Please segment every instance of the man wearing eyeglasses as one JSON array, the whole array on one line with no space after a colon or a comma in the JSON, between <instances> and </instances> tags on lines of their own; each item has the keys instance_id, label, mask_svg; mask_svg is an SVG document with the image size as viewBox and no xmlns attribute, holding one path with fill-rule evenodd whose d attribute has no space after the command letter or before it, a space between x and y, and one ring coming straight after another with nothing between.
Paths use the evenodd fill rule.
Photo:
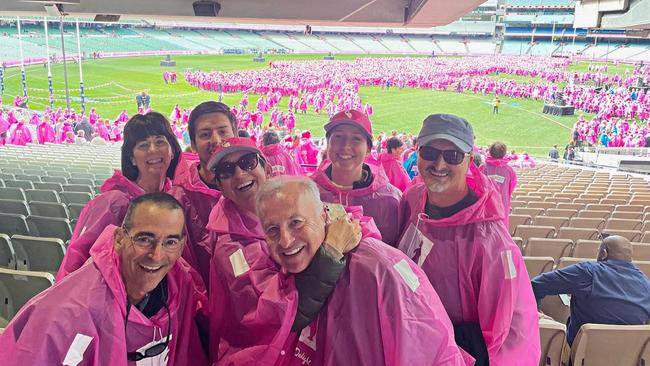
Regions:
<instances>
[{"instance_id":1,"label":"man wearing eyeglasses","mask_svg":"<svg viewBox=\"0 0 650 366\"><path fill-rule=\"evenodd\" d=\"M208 365L207 357L202 347L195 319L206 303L205 292L198 277L180 257L184 243L183 229L184 219L182 207L172 196L161 192L142 195L131 202L121 227L108 226L91 249L91 261L27 303L15 317L0 338L0 359L3 365L134 365L139 361L154 365Z\"/></svg>"},{"instance_id":2,"label":"man wearing eyeglasses","mask_svg":"<svg viewBox=\"0 0 650 366\"><path fill-rule=\"evenodd\" d=\"M473 128L465 119L450 114L432 114L425 119L419 134L417 164L422 183L418 183L405 192L402 198L400 217L401 236L398 247L421 266L438 294L453 324L457 344L477 359L476 365L538 365L540 354L537 311L533 294L522 257L503 222L504 211L498 191L489 178L479 172L470 155L474 142Z\"/></svg>"}]
</instances>

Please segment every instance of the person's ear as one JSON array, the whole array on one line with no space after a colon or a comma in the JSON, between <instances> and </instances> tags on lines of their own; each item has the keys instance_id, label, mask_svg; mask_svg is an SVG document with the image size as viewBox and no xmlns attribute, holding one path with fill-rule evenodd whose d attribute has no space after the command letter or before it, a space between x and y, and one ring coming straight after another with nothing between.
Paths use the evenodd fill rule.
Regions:
<instances>
[{"instance_id":1,"label":"person's ear","mask_svg":"<svg viewBox=\"0 0 650 366\"><path fill-rule=\"evenodd\" d=\"M112 241L113 239L113 244L115 251L119 253L123 247L124 246L123 242L125 237L124 229L121 227L117 227L119 228L116 228L113 234Z\"/></svg>"},{"instance_id":2,"label":"person's ear","mask_svg":"<svg viewBox=\"0 0 650 366\"><path fill-rule=\"evenodd\" d=\"M271 165L267 162L265 165L265 170L266 178L268 179L272 178L272 169Z\"/></svg>"}]
</instances>

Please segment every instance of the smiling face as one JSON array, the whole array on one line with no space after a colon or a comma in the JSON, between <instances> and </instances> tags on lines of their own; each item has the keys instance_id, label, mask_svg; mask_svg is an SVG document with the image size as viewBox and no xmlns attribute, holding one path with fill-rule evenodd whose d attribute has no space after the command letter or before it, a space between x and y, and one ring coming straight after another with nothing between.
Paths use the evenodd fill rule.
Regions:
<instances>
[{"instance_id":1,"label":"smiling face","mask_svg":"<svg viewBox=\"0 0 650 366\"><path fill-rule=\"evenodd\" d=\"M182 240L184 221L183 211L159 206L153 203L143 203L136 207L132 215L130 228L128 228L128 233L122 228L116 229L113 241L115 249L121 259L121 273L129 299L133 303L137 303L148 293L154 290L178 259L182 252L182 244L172 251L163 248L161 242L177 240ZM155 242L149 249L135 243Z\"/></svg>"},{"instance_id":2,"label":"smiling face","mask_svg":"<svg viewBox=\"0 0 650 366\"><path fill-rule=\"evenodd\" d=\"M327 156L332 162L332 169L336 170L354 172L360 170L364 161L370 152L368 147L367 138L363 131L359 128L348 124L343 124L332 129L328 140L327 149Z\"/></svg>"},{"instance_id":3,"label":"smiling face","mask_svg":"<svg viewBox=\"0 0 650 366\"><path fill-rule=\"evenodd\" d=\"M325 238L326 213L322 208L299 183L288 183L273 194L266 197L260 202L259 214L260 220L264 229L271 256L283 269L290 273L300 273L306 269Z\"/></svg>"},{"instance_id":4,"label":"smiling face","mask_svg":"<svg viewBox=\"0 0 650 366\"><path fill-rule=\"evenodd\" d=\"M171 147L165 136L161 135L150 136L143 140L138 141L135 145L132 154L132 163L138 168L139 177L145 178L149 176L158 178L164 176L167 172L173 156Z\"/></svg>"},{"instance_id":5,"label":"smiling face","mask_svg":"<svg viewBox=\"0 0 650 366\"><path fill-rule=\"evenodd\" d=\"M467 192L467 187L466 178L471 158L467 155L460 164L456 165L446 163L441 153L438 157L436 161L429 161L425 160L418 154L417 162L418 170L428 189L430 197L436 196L445 198L439 201L453 204L461 200ZM441 150L459 150L454 144L446 140L434 140L425 145ZM446 204L440 207L448 207Z\"/></svg>"},{"instance_id":6,"label":"smiling face","mask_svg":"<svg viewBox=\"0 0 650 366\"><path fill-rule=\"evenodd\" d=\"M255 213L255 197L260 187L270 175L261 162L258 162L257 166L251 170L242 169L238 166L235 167L234 174L228 178L219 180L218 185L223 195L234 202L241 210ZM229 154L222 159L219 165L225 163L237 163L243 157L251 154L251 151L240 151ZM216 169L220 169L218 165Z\"/></svg>"},{"instance_id":7,"label":"smiling face","mask_svg":"<svg viewBox=\"0 0 650 366\"><path fill-rule=\"evenodd\" d=\"M224 113L216 112L212 113L208 113L200 117L196 122L195 137L192 145L192 149L197 152L202 166L207 172L207 165L212 154L211 153L215 147L227 138L235 137L235 133L232 128L230 121Z\"/></svg>"}]
</instances>

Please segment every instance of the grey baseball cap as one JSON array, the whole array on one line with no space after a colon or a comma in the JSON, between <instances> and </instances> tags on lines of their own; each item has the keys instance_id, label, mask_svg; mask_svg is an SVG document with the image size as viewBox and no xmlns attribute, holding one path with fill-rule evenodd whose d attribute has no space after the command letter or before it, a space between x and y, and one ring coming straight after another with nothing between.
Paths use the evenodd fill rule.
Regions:
<instances>
[{"instance_id":1,"label":"grey baseball cap","mask_svg":"<svg viewBox=\"0 0 650 366\"><path fill-rule=\"evenodd\" d=\"M474 136L472 127L467 120L457 116L449 114L432 114L425 119L417 138L417 142L419 146L425 145L434 140L439 139L446 140L452 143L462 151L467 153L472 151L474 144Z\"/></svg>"}]
</instances>

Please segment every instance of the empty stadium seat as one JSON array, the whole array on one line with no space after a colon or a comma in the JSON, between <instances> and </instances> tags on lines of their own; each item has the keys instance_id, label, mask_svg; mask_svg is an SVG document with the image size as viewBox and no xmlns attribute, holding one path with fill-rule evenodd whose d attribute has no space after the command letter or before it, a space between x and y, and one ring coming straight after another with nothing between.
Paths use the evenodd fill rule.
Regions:
<instances>
[{"instance_id":1,"label":"empty stadium seat","mask_svg":"<svg viewBox=\"0 0 650 366\"><path fill-rule=\"evenodd\" d=\"M557 235L557 238L570 239L574 242L581 239L588 240L595 240L599 238L600 234L598 230L596 229L577 228L571 227L561 227Z\"/></svg>"},{"instance_id":2,"label":"empty stadium seat","mask_svg":"<svg viewBox=\"0 0 650 366\"><path fill-rule=\"evenodd\" d=\"M557 209L563 209L574 210L576 211L584 209L585 205L584 204L574 203L558 203L557 205Z\"/></svg>"},{"instance_id":3,"label":"empty stadium seat","mask_svg":"<svg viewBox=\"0 0 650 366\"><path fill-rule=\"evenodd\" d=\"M15 256L14 251L12 246L10 237L8 235L0 233L0 268L16 269Z\"/></svg>"},{"instance_id":4,"label":"empty stadium seat","mask_svg":"<svg viewBox=\"0 0 650 366\"><path fill-rule=\"evenodd\" d=\"M50 273L22 271L0 268L0 317L10 321L13 317L24 304L37 294L50 287L54 283L54 278Z\"/></svg>"},{"instance_id":5,"label":"empty stadium seat","mask_svg":"<svg viewBox=\"0 0 650 366\"><path fill-rule=\"evenodd\" d=\"M631 212L619 211L615 211L611 213L610 219L628 219L637 220L642 218L643 214L639 212Z\"/></svg>"},{"instance_id":6,"label":"empty stadium seat","mask_svg":"<svg viewBox=\"0 0 650 366\"><path fill-rule=\"evenodd\" d=\"M26 201L52 202L60 202L59 194L55 190L36 189L33 190L26 190L25 193L27 197Z\"/></svg>"},{"instance_id":7,"label":"empty stadium seat","mask_svg":"<svg viewBox=\"0 0 650 366\"><path fill-rule=\"evenodd\" d=\"M21 235L28 235L29 233L28 227L26 222L26 218L24 215L5 213L0 212L0 228L3 233L10 235L18 234Z\"/></svg>"},{"instance_id":8,"label":"empty stadium seat","mask_svg":"<svg viewBox=\"0 0 650 366\"><path fill-rule=\"evenodd\" d=\"M604 231L615 230L640 230L643 224L640 220L626 219L613 219L611 218L607 220Z\"/></svg>"},{"instance_id":9,"label":"empty stadium seat","mask_svg":"<svg viewBox=\"0 0 650 366\"><path fill-rule=\"evenodd\" d=\"M50 182L63 184L67 184L67 178L58 176L46 175L48 176L45 176L41 177L42 182Z\"/></svg>"},{"instance_id":10,"label":"empty stadium seat","mask_svg":"<svg viewBox=\"0 0 650 366\"><path fill-rule=\"evenodd\" d=\"M67 209L65 205L61 203L51 202L30 201L29 204L30 210L33 215L44 216L46 217L69 218L69 214Z\"/></svg>"},{"instance_id":11,"label":"empty stadium seat","mask_svg":"<svg viewBox=\"0 0 650 366\"><path fill-rule=\"evenodd\" d=\"M642 243L632 243L633 247L633 259L639 261L650 261L650 245Z\"/></svg>"},{"instance_id":12,"label":"empty stadium seat","mask_svg":"<svg viewBox=\"0 0 650 366\"><path fill-rule=\"evenodd\" d=\"M90 193L82 192L67 192L65 191L61 193L61 198L64 203L69 204L75 203L76 204L85 204L90 201L92 197Z\"/></svg>"},{"instance_id":13,"label":"empty stadium seat","mask_svg":"<svg viewBox=\"0 0 650 366\"><path fill-rule=\"evenodd\" d=\"M575 217L570 220L569 227L575 228L579 228L594 229L598 230L602 229L605 225L605 220L601 218L591 218Z\"/></svg>"},{"instance_id":14,"label":"empty stadium seat","mask_svg":"<svg viewBox=\"0 0 650 366\"><path fill-rule=\"evenodd\" d=\"M34 185L35 189L42 190L52 190L57 192L61 192L63 191L63 187L61 183L51 182L34 182Z\"/></svg>"},{"instance_id":15,"label":"empty stadium seat","mask_svg":"<svg viewBox=\"0 0 650 366\"><path fill-rule=\"evenodd\" d=\"M529 238L550 238L554 236L555 232L555 228L550 226L523 225L519 225L515 231L515 236L522 238L524 242L523 246L526 247Z\"/></svg>"},{"instance_id":16,"label":"empty stadium seat","mask_svg":"<svg viewBox=\"0 0 650 366\"><path fill-rule=\"evenodd\" d=\"M551 295L543 298L540 303L540 310L545 314L551 317L559 323L566 324L568 319L570 315L570 307L562 302L560 295Z\"/></svg>"},{"instance_id":17,"label":"empty stadium seat","mask_svg":"<svg viewBox=\"0 0 650 366\"><path fill-rule=\"evenodd\" d=\"M27 216L31 213L25 201L19 200L12 200L0 199L0 212L6 213L17 214Z\"/></svg>"},{"instance_id":18,"label":"empty stadium seat","mask_svg":"<svg viewBox=\"0 0 650 366\"><path fill-rule=\"evenodd\" d=\"M624 237L630 241L633 242L640 242L642 237L642 234L640 230L622 230L606 229L608 230L603 230L603 233L606 233L612 235L618 235Z\"/></svg>"},{"instance_id":19,"label":"empty stadium seat","mask_svg":"<svg viewBox=\"0 0 650 366\"><path fill-rule=\"evenodd\" d=\"M539 366L562 366L561 362L562 358L562 352L566 337L566 326L558 322L545 319L540 319L539 321L541 348L541 357Z\"/></svg>"},{"instance_id":20,"label":"empty stadium seat","mask_svg":"<svg viewBox=\"0 0 650 366\"><path fill-rule=\"evenodd\" d=\"M545 210L547 209L554 208L556 207L556 203L550 202L545 202L531 201L533 202L528 202L527 207L530 208L541 208Z\"/></svg>"},{"instance_id":21,"label":"empty stadium seat","mask_svg":"<svg viewBox=\"0 0 650 366\"><path fill-rule=\"evenodd\" d=\"M643 212L645 207L642 205L622 204L624 205L616 205L615 209L616 211L633 212Z\"/></svg>"},{"instance_id":22,"label":"empty stadium seat","mask_svg":"<svg viewBox=\"0 0 650 366\"><path fill-rule=\"evenodd\" d=\"M553 258L554 262L558 263L560 258L566 256L570 256L573 249L573 241L566 239L558 239L535 237L530 237L524 247L524 255L530 257L549 257Z\"/></svg>"},{"instance_id":23,"label":"empty stadium seat","mask_svg":"<svg viewBox=\"0 0 650 366\"><path fill-rule=\"evenodd\" d=\"M569 222L569 218L565 217L560 217L540 216L536 216L534 223L535 225L544 226L551 226L555 228L557 233L560 227L567 226Z\"/></svg>"},{"instance_id":24,"label":"empty stadium seat","mask_svg":"<svg viewBox=\"0 0 650 366\"><path fill-rule=\"evenodd\" d=\"M576 217L583 218L594 218L607 219L612 214L608 211L607 211L585 210L580 210L576 216Z\"/></svg>"},{"instance_id":25,"label":"empty stadium seat","mask_svg":"<svg viewBox=\"0 0 650 366\"><path fill-rule=\"evenodd\" d=\"M80 185L94 186L94 175L90 174L93 178L85 178L77 177L82 175L82 173L78 173L74 175L75 177L68 179L68 184L73 185L82 184Z\"/></svg>"},{"instance_id":26,"label":"empty stadium seat","mask_svg":"<svg viewBox=\"0 0 650 366\"><path fill-rule=\"evenodd\" d=\"M543 215L544 213L544 209L540 208L533 208L517 207L512 210L512 214L519 215L527 215L533 217L533 218L539 215Z\"/></svg>"},{"instance_id":27,"label":"empty stadium seat","mask_svg":"<svg viewBox=\"0 0 650 366\"><path fill-rule=\"evenodd\" d=\"M36 182L41 182L40 176L36 175L24 174L16 174L15 176L15 180L25 181L29 181L33 183Z\"/></svg>"},{"instance_id":28,"label":"empty stadium seat","mask_svg":"<svg viewBox=\"0 0 650 366\"><path fill-rule=\"evenodd\" d=\"M84 192L92 194L90 195L94 194L94 190L92 186L88 185L80 184L66 184L68 185L63 185L63 191L66 192Z\"/></svg>"},{"instance_id":29,"label":"empty stadium seat","mask_svg":"<svg viewBox=\"0 0 650 366\"><path fill-rule=\"evenodd\" d=\"M572 255L573 257L582 258L591 258L596 259L598 254L599 249L601 242L597 240L578 240L575 245Z\"/></svg>"},{"instance_id":30,"label":"empty stadium seat","mask_svg":"<svg viewBox=\"0 0 650 366\"><path fill-rule=\"evenodd\" d=\"M585 208L586 210L599 211L606 211L610 212L614 211L615 205L611 204L587 204Z\"/></svg>"},{"instance_id":31,"label":"empty stadium seat","mask_svg":"<svg viewBox=\"0 0 650 366\"><path fill-rule=\"evenodd\" d=\"M47 272L56 275L66 251L64 243L61 239L18 235L15 235L10 238L16 255L16 260L25 266L27 270L34 271Z\"/></svg>"},{"instance_id":32,"label":"empty stadium seat","mask_svg":"<svg viewBox=\"0 0 650 366\"><path fill-rule=\"evenodd\" d=\"M8 187L12 187L25 189L34 189L33 183L31 181L19 180L4 180L5 186Z\"/></svg>"},{"instance_id":33,"label":"empty stadium seat","mask_svg":"<svg viewBox=\"0 0 650 366\"><path fill-rule=\"evenodd\" d=\"M577 215L578 211L577 209L566 209L557 208L553 209L549 209L545 211L545 215L547 216L556 217L562 217L571 218Z\"/></svg>"},{"instance_id":34,"label":"empty stadium seat","mask_svg":"<svg viewBox=\"0 0 650 366\"><path fill-rule=\"evenodd\" d=\"M527 215L520 215L512 214L510 215L509 216L509 229L511 236L512 234L513 236L517 226L522 225L526 225L531 224L532 220L531 216Z\"/></svg>"},{"instance_id":35,"label":"empty stadium seat","mask_svg":"<svg viewBox=\"0 0 650 366\"><path fill-rule=\"evenodd\" d=\"M26 201L24 190L22 188L10 187L0 187L0 199L17 200Z\"/></svg>"},{"instance_id":36,"label":"empty stadium seat","mask_svg":"<svg viewBox=\"0 0 650 366\"><path fill-rule=\"evenodd\" d=\"M74 220L78 219L81 212L85 206L84 204L76 204L72 203L67 205L67 207L69 214L69 219ZM74 230L74 226L71 225L71 226Z\"/></svg>"},{"instance_id":37,"label":"empty stadium seat","mask_svg":"<svg viewBox=\"0 0 650 366\"><path fill-rule=\"evenodd\" d=\"M594 324L584 324L577 333L571 348L571 360L573 365L606 366L636 366L650 364L650 325L616 325Z\"/></svg>"},{"instance_id":38,"label":"empty stadium seat","mask_svg":"<svg viewBox=\"0 0 650 366\"><path fill-rule=\"evenodd\" d=\"M27 217L27 222L31 235L52 238L58 238L64 241L68 241L72 235L72 232L69 220L64 218L57 218L38 216L32 216Z\"/></svg>"},{"instance_id":39,"label":"empty stadium seat","mask_svg":"<svg viewBox=\"0 0 650 366\"><path fill-rule=\"evenodd\" d=\"M553 270L555 263L553 257L529 257L525 256L524 259L525 265L530 279L531 279L542 273L547 272Z\"/></svg>"}]
</instances>

